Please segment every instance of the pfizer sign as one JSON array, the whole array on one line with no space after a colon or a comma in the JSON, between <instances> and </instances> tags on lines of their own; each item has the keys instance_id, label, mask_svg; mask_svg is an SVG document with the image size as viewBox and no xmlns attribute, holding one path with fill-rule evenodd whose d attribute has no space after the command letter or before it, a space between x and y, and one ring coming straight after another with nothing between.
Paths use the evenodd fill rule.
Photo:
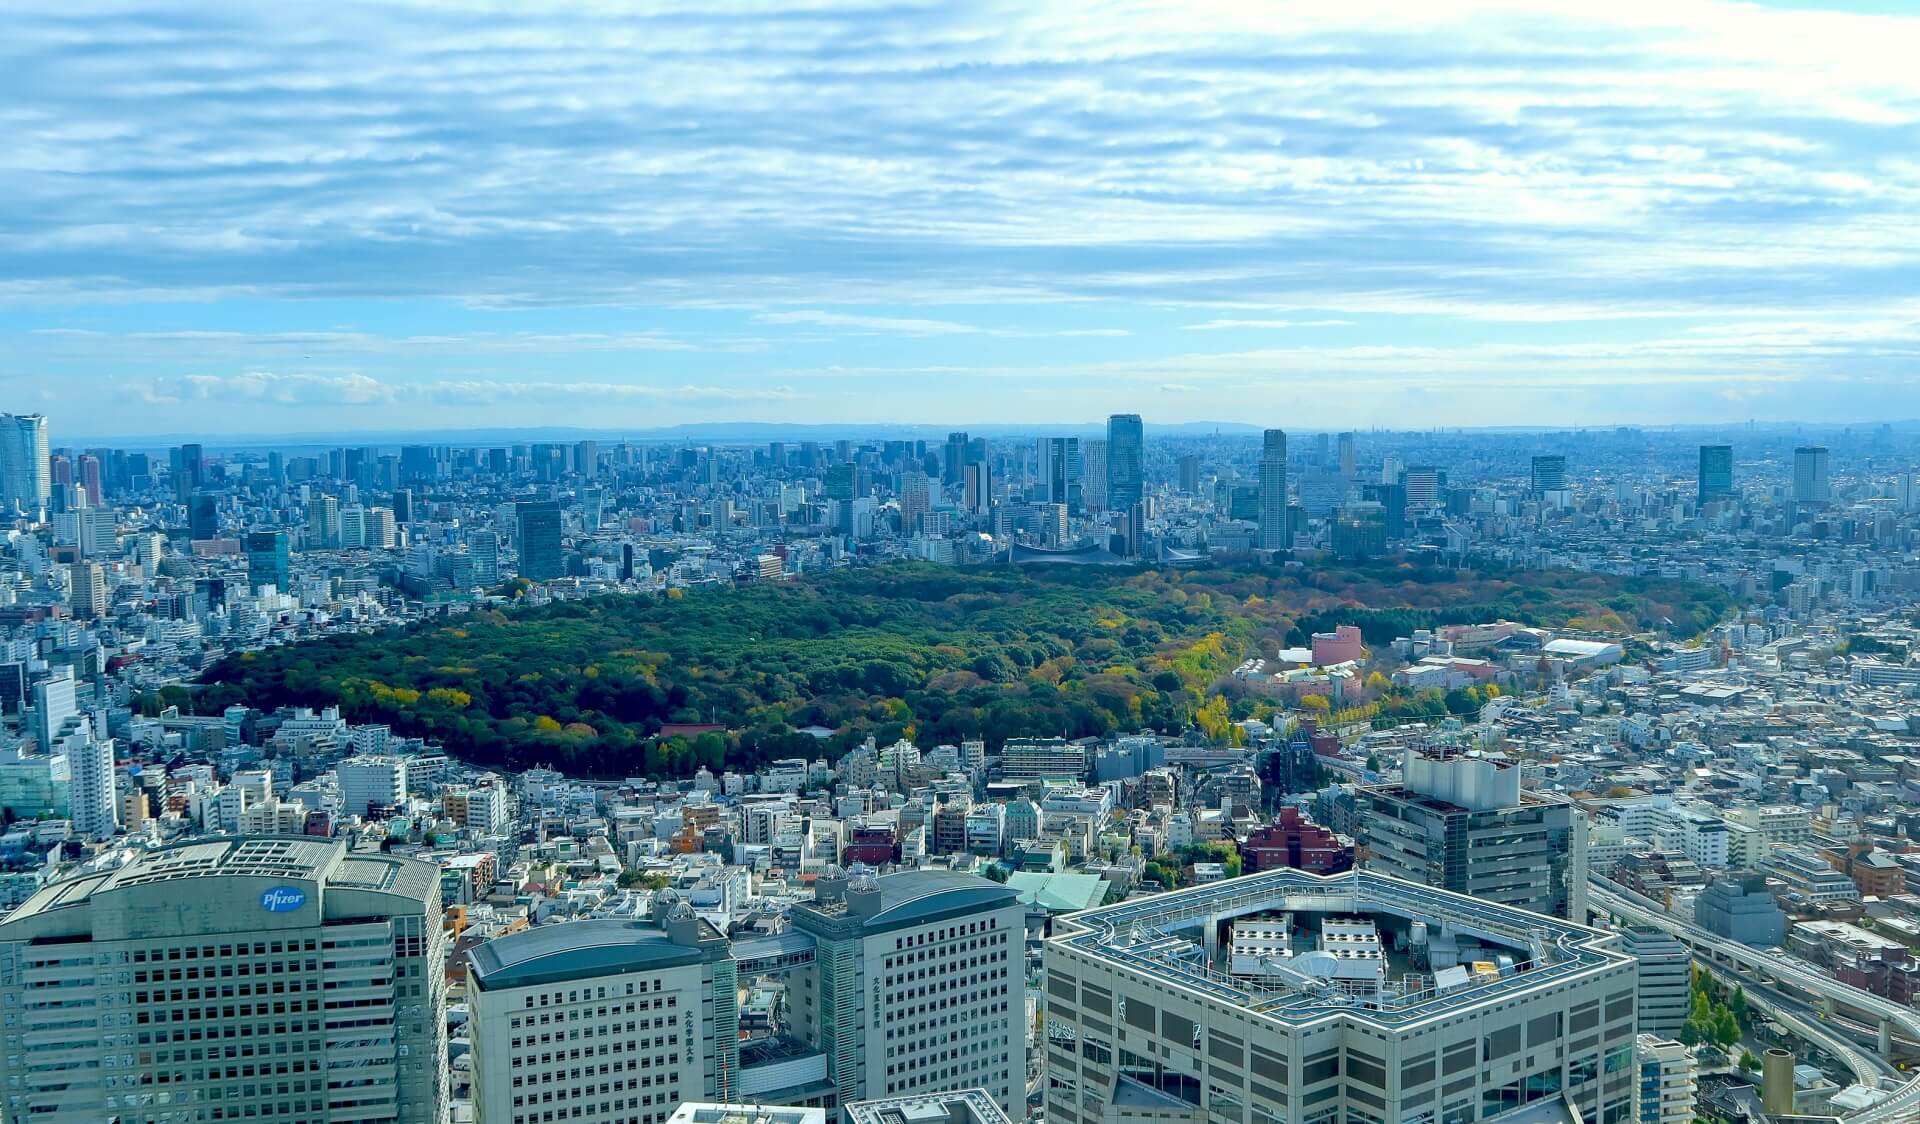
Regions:
<instances>
[{"instance_id":1,"label":"pfizer sign","mask_svg":"<svg viewBox=\"0 0 1920 1124\"><path fill-rule=\"evenodd\" d=\"M263 892L260 898L260 906L267 911L277 913L288 912L298 909L306 902L306 894L304 890L291 886L279 886Z\"/></svg>"}]
</instances>

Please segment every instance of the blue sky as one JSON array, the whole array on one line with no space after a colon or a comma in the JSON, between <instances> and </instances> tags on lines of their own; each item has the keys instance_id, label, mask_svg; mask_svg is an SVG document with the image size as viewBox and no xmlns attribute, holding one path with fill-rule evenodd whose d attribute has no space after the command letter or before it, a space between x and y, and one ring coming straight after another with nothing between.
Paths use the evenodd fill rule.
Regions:
<instances>
[{"instance_id":1,"label":"blue sky","mask_svg":"<svg viewBox=\"0 0 1920 1124\"><path fill-rule=\"evenodd\" d=\"M1913 3L1314 1L1225 3L517 3L156 4L15 0L0 23L0 409L46 411L67 436L553 425L620 428L722 420L954 423L1083 421L1121 410L1166 422L1220 420L1312 427L1879 420L1920 417L1920 20Z\"/></svg>"}]
</instances>

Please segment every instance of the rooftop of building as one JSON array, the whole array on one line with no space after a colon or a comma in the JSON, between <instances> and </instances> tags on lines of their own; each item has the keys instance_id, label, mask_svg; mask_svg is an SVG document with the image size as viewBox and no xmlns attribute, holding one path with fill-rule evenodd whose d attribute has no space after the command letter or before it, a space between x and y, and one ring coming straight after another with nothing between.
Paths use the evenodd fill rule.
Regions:
<instances>
[{"instance_id":1,"label":"rooftop of building","mask_svg":"<svg viewBox=\"0 0 1920 1124\"><path fill-rule=\"evenodd\" d=\"M483 991L544 984L632 971L647 971L700 963L707 958L698 947L674 943L664 931L648 922L617 919L587 919L532 927L485 942L469 951L474 983Z\"/></svg>"},{"instance_id":2,"label":"rooftop of building","mask_svg":"<svg viewBox=\"0 0 1920 1124\"><path fill-rule=\"evenodd\" d=\"M973 1088L944 1092L851 1102L843 1107L848 1124L1009 1124L1009 1118L992 1096L984 1089Z\"/></svg>"},{"instance_id":3,"label":"rooftop of building","mask_svg":"<svg viewBox=\"0 0 1920 1124\"><path fill-rule=\"evenodd\" d=\"M1391 1028L1459 1016L1464 1010L1507 1000L1540 986L1632 962L1613 947L1617 936L1582 925L1433 888L1367 870L1325 876L1285 868L1085 911L1060 919L1048 944L1070 948L1161 986L1178 985L1219 1003L1243 1008L1285 1024L1300 1025L1346 1015ZM1357 995L1305 981L1286 982L1237 976L1209 962L1196 933L1203 925L1231 918L1289 914L1371 919L1401 929L1423 922L1429 932L1478 941L1489 954L1509 955L1512 965L1492 974L1477 974L1458 987L1437 980L1400 978L1374 995Z\"/></svg>"},{"instance_id":4,"label":"rooftop of building","mask_svg":"<svg viewBox=\"0 0 1920 1124\"><path fill-rule=\"evenodd\" d=\"M825 930L852 929L868 934L924 924L1015 904L1017 893L1006 886L976 875L953 871L928 869L905 871L844 882L844 889L833 890L834 879L825 875L816 886L820 899L796 905L791 913L797 926Z\"/></svg>"}]
</instances>

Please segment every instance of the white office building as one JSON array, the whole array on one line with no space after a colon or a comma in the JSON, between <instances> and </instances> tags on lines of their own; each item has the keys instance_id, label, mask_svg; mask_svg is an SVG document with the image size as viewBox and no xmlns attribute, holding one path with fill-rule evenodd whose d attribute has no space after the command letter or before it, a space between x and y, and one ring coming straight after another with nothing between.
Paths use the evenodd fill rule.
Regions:
<instances>
[{"instance_id":1,"label":"white office building","mask_svg":"<svg viewBox=\"0 0 1920 1124\"><path fill-rule=\"evenodd\" d=\"M407 768L405 759L385 756L356 757L341 760L335 767L341 798L341 815L348 817L367 818L373 809L391 809L403 805L407 798Z\"/></svg>"}]
</instances>

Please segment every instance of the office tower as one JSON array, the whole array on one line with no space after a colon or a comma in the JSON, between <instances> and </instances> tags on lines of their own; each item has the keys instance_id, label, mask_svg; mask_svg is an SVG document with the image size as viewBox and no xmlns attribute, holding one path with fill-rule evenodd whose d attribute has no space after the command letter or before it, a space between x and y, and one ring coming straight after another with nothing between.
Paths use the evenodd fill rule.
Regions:
<instances>
[{"instance_id":1,"label":"office tower","mask_svg":"<svg viewBox=\"0 0 1920 1124\"><path fill-rule=\"evenodd\" d=\"M47 419L42 415L0 414L0 502L28 512L47 506L51 497L51 467Z\"/></svg>"},{"instance_id":2,"label":"office tower","mask_svg":"<svg viewBox=\"0 0 1920 1124\"><path fill-rule=\"evenodd\" d=\"M534 581L544 581L559 578L565 573L561 542L561 515L558 503L550 500L520 501L516 505L517 540L519 553L519 576Z\"/></svg>"},{"instance_id":3,"label":"office tower","mask_svg":"<svg viewBox=\"0 0 1920 1124\"><path fill-rule=\"evenodd\" d=\"M1426 511L1439 505L1445 479L1443 473L1431 466L1411 466L1404 470L1401 482L1404 488L1406 506L1409 511Z\"/></svg>"},{"instance_id":4,"label":"office tower","mask_svg":"<svg viewBox=\"0 0 1920 1124\"><path fill-rule=\"evenodd\" d=\"M548 1118L583 1124L662 1124L683 1101L732 1101L738 1094L738 1021L735 965L727 939L669 890L660 893L652 920L589 919L540 926L488 940L469 951L473 1097L476 1124L519 1124ZM597 1082L577 1080L582 1059L581 1049L612 1070Z\"/></svg>"},{"instance_id":5,"label":"office tower","mask_svg":"<svg viewBox=\"0 0 1920 1124\"><path fill-rule=\"evenodd\" d=\"M1349 560L1362 560L1381 556L1386 552L1387 532L1387 516L1385 507L1377 502L1361 502L1345 505L1338 510L1331 527L1330 544L1335 556Z\"/></svg>"},{"instance_id":6,"label":"office tower","mask_svg":"<svg viewBox=\"0 0 1920 1124\"><path fill-rule=\"evenodd\" d=\"M390 502L395 522L399 524L411 524L414 520L414 496L410 489L402 488L395 490L392 494Z\"/></svg>"},{"instance_id":7,"label":"office tower","mask_svg":"<svg viewBox=\"0 0 1920 1124\"><path fill-rule=\"evenodd\" d=\"M1531 457L1531 495L1535 498L1541 498L1551 492L1566 491L1566 458L1562 455L1542 455Z\"/></svg>"},{"instance_id":8,"label":"office tower","mask_svg":"<svg viewBox=\"0 0 1920 1124\"><path fill-rule=\"evenodd\" d=\"M1679 1041L1648 1033L1641 1033L1636 1037L1635 1056L1639 1076L1635 1120L1639 1124L1691 1124L1695 1119L1697 1085L1694 1060L1689 1049Z\"/></svg>"},{"instance_id":9,"label":"office tower","mask_svg":"<svg viewBox=\"0 0 1920 1124\"><path fill-rule=\"evenodd\" d=\"M1188 454L1180 457L1177 462L1178 489L1186 495L1198 495L1200 488L1200 458L1196 455Z\"/></svg>"},{"instance_id":10,"label":"office tower","mask_svg":"<svg viewBox=\"0 0 1920 1124\"><path fill-rule=\"evenodd\" d=\"M74 526L77 542L83 557L94 559L112 557L118 553L120 545L118 517L112 508L102 507L88 507L74 514Z\"/></svg>"},{"instance_id":11,"label":"office tower","mask_svg":"<svg viewBox=\"0 0 1920 1124\"><path fill-rule=\"evenodd\" d=\"M499 551L499 536L493 531L482 529L467 531L466 540L473 565L474 579L479 586L491 588L500 582Z\"/></svg>"},{"instance_id":12,"label":"office tower","mask_svg":"<svg viewBox=\"0 0 1920 1124\"><path fill-rule=\"evenodd\" d=\"M823 499L839 501L852 501L859 491L857 466L850 462L843 461L829 466L824 480Z\"/></svg>"},{"instance_id":13,"label":"office tower","mask_svg":"<svg viewBox=\"0 0 1920 1124\"><path fill-rule=\"evenodd\" d=\"M390 811L404 804L407 797L407 765L404 758L386 756L355 756L339 761L334 768L340 795L342 816L369 818L375 810Z\"/></svg>"},{"instance_id":14,"label":"office tower","mask_svg":"<svg viewBox=\"0 0 1920 1124\"><path fill-rule=\"evenodd\" d=\"M104 568L96 562L84 561L67 565L70 611L75 619L88 621L97 620L106 614L108 607Z\"/></svg>"},{"instance_id":15,"label":"office tower","mask_svg":"<svg viewBox=\"0 0 1920 1124\"><path fill-rule=\"evenodd\" d=\"M0 811L11 820L31 820L44 816L56 819L71 819L71 785L70 760L64 752L51 752L30 743L14 742L0 745Z\"/></svg>"},{"instance_id":16,"label":"office tower","mask_svg":"<svg viewBox=\"0 0 1920 1124\"><path fill-rule=\"evenodd\" d=\"M1288 548L1287 442L1285 432L1278 429L1264 430L1261 460L1259 464L1258 494L1259 508L1257 545L1261 550L1280 550Z\"/></svg>"},{"instance_id":17,"label":"office tower","mask_svg":"<svg viewBox=\"0 0 1920 1124\"><path fill-rule=\"evenodd\" d=\"M936 870L916 870L850 880L834 868L815 881L815 901L791 907L792 929L814 938L814 971L801 974L791 999L801 1037L827 1055L827 1074L839 1102L983 1087L1010 1113L1025 1111L1024 909L1013 890L975 876Z\"/></svg>"},{"instance_id":18,"label":"office tower","mask_svg":"<svg viewBox=\"0 0 1920 1124\"><path fill-rule=\"evenodd\" d=\"M1357 467L1356 461L1355 434L1349 431L1340 433L1337 440L1338 471L1341 476L1350 482L1355 478Z\"/></svg>"},{"instance_id":19,"label":"office tower","mask_svg":"<svg viewBox=\"0 0 1920 1124\"><path fill-rule=\"evenodd\" d=\"M170 455L171 477L176 498L184 502L204 486L205 478L204 449L198 443L182 445L171 450Z\"/></svg>"},{"instance_id":20,"label":"office tower","mask_svg":"<svg viewBox=\"0 0 1920 1124\"><path fill-rule=\"evenodd\" d=\"M119 802L115 784L114 742L101 731L97 735L90 719L81 717L65 725L65 732L56 736L53 751L67 757L70 780L70 817L76 834L92 840L110 840L119 828Z\"/></svg>"},{"instance_id":21,"label":"office tower","mask_svg":"<svg viewBox=\"0 0 1920 1124\"><path fill-rule=\"evenodd\" d=\"M1144 493L1144 436L1142 422L1138 414L1116 414L1109 417L1107 431L1107 472L1106 477L1107 505L1110 510L1126 511L1141 500Z\"/></svg>"},{"instance_id":22,"label":"office tower","mask_svg":"<svg viewBox=\"0 0 1920 1124\"><path fill-rule=\"evenodd\" d=\"M1902 473L1897 488L1896 497L1900 511L1909 513L1920 510L1920 475L1910 468Z\"/></svg>"},{"instance_id":23,"label":"office tower","mask_svg":"<svg viewBox=\"0 0 1920 1124\"><path fill-rule=\"evenodd\" d=\"M307 507L308 523L307 548L334 548L340 545L341 535L340 505L336 497L329 495L323 495L312 498Z\"/></svg>"},{"instance_id":24,"label":"office tower","mask_svg":"<svg viewBox=\"0 0 1920 1124\"><path fill-rule=\"evenodd\" d=\"M397 530L393 512L390 508L376 507L368 507L363 516L363 546L369 549L392 549L397 543Z\"/></svg>"},{"instance_id":25,"label":"office tower","mask_svg":"<svg viewBox=\"0 0 1920 1124\"><path fill-rule=\"evenodd\" d=\"M194 541L206 541L219 537L219 501L216 495L206 492L198 492L189 497L188 504L190 538Z\"/></svg>"},{"instance_id":26,"label":"office tower","mask_svg":"<svg viewBox=\"0 0 1920 1124\"><path fill-rule=\"evenodd\" d=\"M1699 447L1697 501L1701 506L1733 494L1733 458L1732 447L1728 445L1703 445Z\"/></svg>"},{"instance_id":27,"label":"office tower","mask_svg":"<svg viewBox=\"0 0 1920 1124\"><path fill-rule=\"evenodd\" d=\"M1043 502L1066 506L1070 512L1080 511L1082 503L1082 463L1078 437L1051 437L1039 439L1037 450Z\"/></svg>"},{"instance_id":28,"label":"office tower","mask_svg":"<svg viewBox=\"0 0 1920 1124\"><path fill-rule=\"evenodd\" d=\"M73 669L67 666L56 666L48 677L33 683L31 690L33 711L31 729L39 746L45 751L51 752L58 738L69 724L80 719Z\"/></svg>"},{"instance_id":29,"label":"office tower","mask_svg":"<svg viewBox=\"0 0 1920 1124\"><path fill-rule=\"evenodd\" d=\"M79 472L79 481L84 489L90 506L99 506L103 501L103 480L101 463L98 457L88 454L80 457L78 462Z\"/></svg>"},{"instance_id":30,"label":"office tower","mask_svg":"<svg viewBox=\"0 0 1920 1124\"><path fill-rule=\"evenodd\" d=\"M1110 509L1110 497L1107 476L1108 460L1108 442L1103 439L1092 439L1083 444L1082 501L1085 511L1100 512Z\"/></svg>"},{"instance_id":31,"label":"office tower","mask_svg":"<svg viewBox=\"0 0 1920 1124\"><path fill-rule=\"evenodd\" d=\"M968 514L975 516L985 516L991 511L993 492L990 466L983 461L967 463L963 467L963 502Z\"/></svg>"},{"instance_id":32,"label":"office tower","mask_svg":"<svg viewBox=\"0 0 1920 1124\"><path fill-rule=\"evenodd\" d=\"M1564 918L1585 916L1586 874L1586 819L1563 797L1522 790L1517 764L1470 756L1447 747L1407 750L1400 784L1358 788L1356 792L1359 837L1370 852L1367 869L1489 901Z\"/></svg>"},{"instance_id":33,"label":"office tower","mask_svg":"<svg viewBox=\"0 0 1920 1124\"><path fill-rule=\"evenodd\" d=\"M290 558L288 536L284 530L256 530L248 533L245 543L250 590L257 594L270 587L281 593L290 592Z\"/></svg>"},{"instance_id":34,"label":"office tower","mask_svg":"<svg viewBox=\"0 0 1920 1124\"><path fill-rule=\"evenodd\" d=\"M441 1124L448 1109L444 1012L446 934L440 918L439 869L432 864L373 852L349 854L344 841L266 837L198 840L136 855L127 865L48 886L0 923L0 1000L18 1018L7 1033L64 1043L61 1051L9 1050L0 1055L7 1118L62 1124L213 1119L211 1105L226 1119L285 1124L354 1120ZM49 989L90 995L86 1004L45 1003Z\"/></svg>"},{"instance_id":35,"label":"office tower","mask_svg":"<svg viewBox=\"0 0 1920 1124\"><path fill-rule=\"evenodd\" d=\"M357 549L366 547L366 509L358 504L350 504L339 508L339 546L348 549Z\"/></svg>"},{"instance_id":36,"label":"office tower","mask_svg":"<svg viewBox=\"0 0 1920 1124\"><path fill-rule=\"evenodd\" d=\"M902 473L899 501L901 528L904 533L912 533L920 527L922 517L931 511L928 476L918 468L910 468Z\"/></svg>"},{"instance_id":37,"label":"office tower","mask_svg":"<svg viewBox=\"0 0 1920 1124\"><path fill-rule=\"evenodd\" d=\"M1633 927L1623 931L1621 949L1638 964L1638 1028L1642 1033L1666 1037L1678 1036L1686 1021L1689 1011L1692 956L1677 938L1653 928Z\"/></svg>"},{"instance_id":38,"label":"office tower","mask_svg":"<svg viewBox=\"0 0 1920 1124\"><path fill-rule=\"evenodd\" d=\"M573 452L574 467L576 472L585 478L592 479L599 475L599 447L597 441L585 440L576 443Z\"/></svg>"},{"instance_id":39,"label":"office tower","mask_svg":"<svg viewBox=\"0 0 1920 1124\"><path fill-rule=\"evenodd\" d=\"M1318 469L1304 473L1298 484L1299 506L1310 518L1321 519L1330 518L1345 500L1347 491L1347 480L1336 472Z\"/></svg>"},{"instance_id":40,"label":"office tower","mask_svg":"<svg viewBox=\"0 0 1920 1124\"><path fill-rule=\"evenodd\" d=\"M1796 505L1814 507L1826 505L1832 499L1828 449L1820 446L1805 446L1794 449L1793 499Z\"/></svg>"},{"instance_id":41,"label":"office tower","mask_svg":"<svg viewBox=\"0 0 1920 1124\"><path fill-rule=\"evenodd\" d=\"M969 462L968 454L969 436L964 432L956 431L948 434L943 450L942 463L942 478L943 484L951 485L963 482L963 470Z\"/></svg>"},{"instance_id":42,"label":"office tower","mask_svg":"<svg viewBox=\"0 0 1920 1124\"><path fill-rule=\"evenodd\" d=\"M1323 875L1284 868L1102 907L1058 921L1043 947L1048 1124L1168 1120L1421 1122L1491 1120L1525 1105L1564 1095L1558 1118L1623 1123L1631 1118L1635 1092L1633 966L1609 933L1365 871Z\"/></svg>"}]
</instances>

